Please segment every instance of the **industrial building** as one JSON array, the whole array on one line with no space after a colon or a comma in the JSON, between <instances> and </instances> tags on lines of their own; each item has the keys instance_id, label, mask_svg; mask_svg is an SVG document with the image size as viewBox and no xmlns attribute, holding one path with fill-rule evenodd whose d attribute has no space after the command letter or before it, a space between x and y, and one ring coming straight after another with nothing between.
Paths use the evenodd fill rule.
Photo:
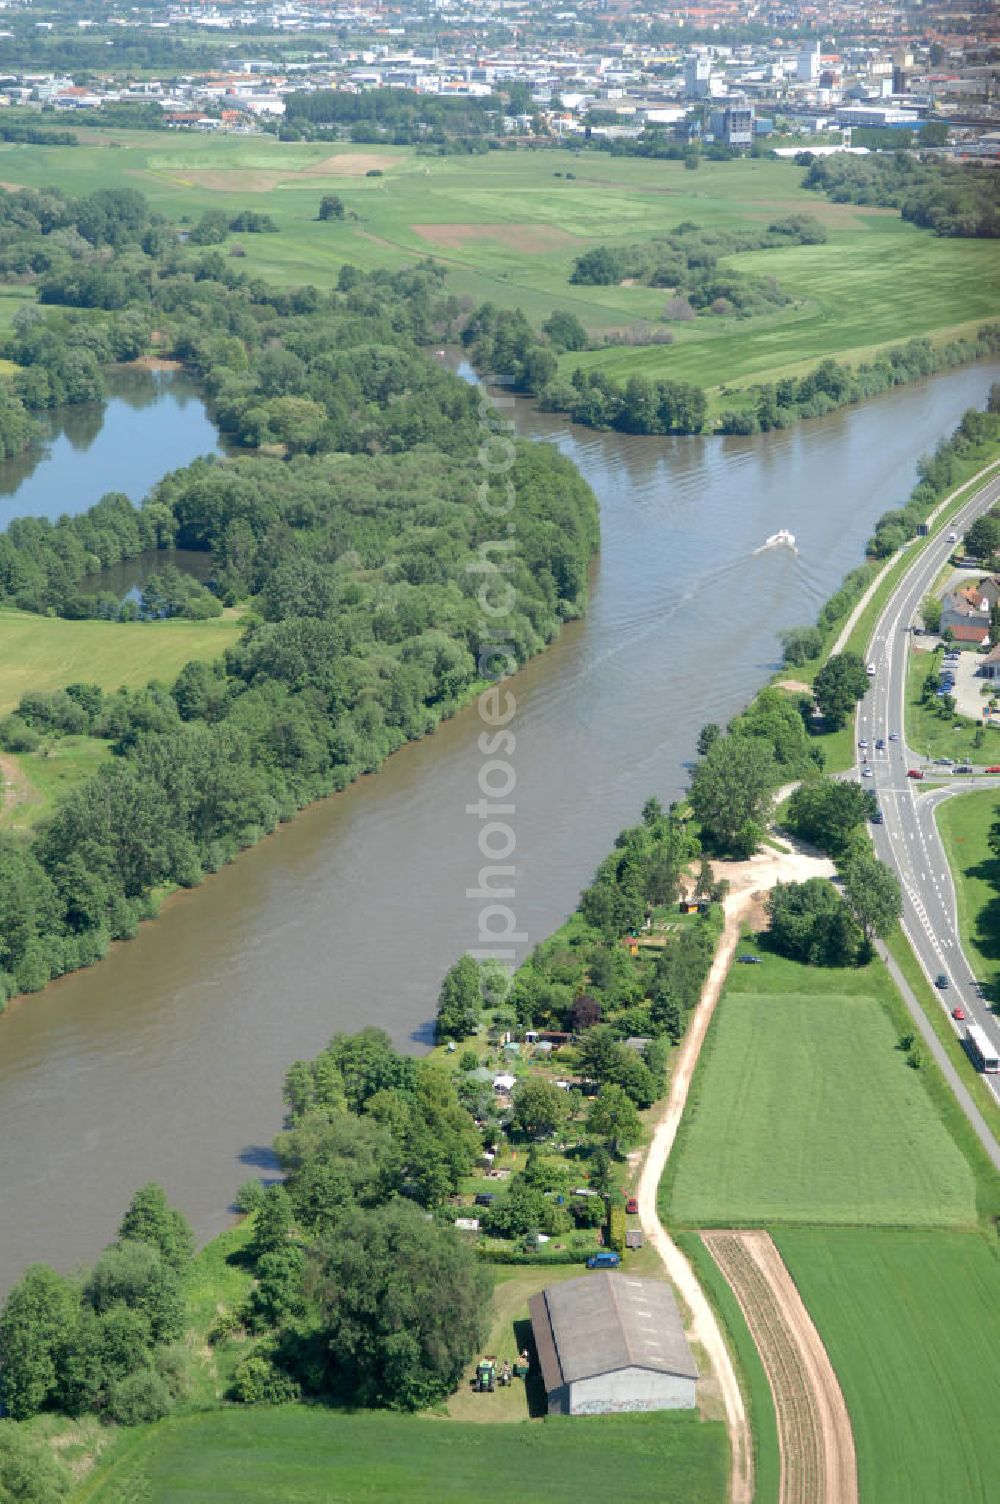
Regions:
<instances>
[{"instance_id":1,"label":"industrial building","mask_svg":"<svg viewBox=\"0 0 1000 1504\"><path fill-rule=\"evenodd\" d=\"M554 1285L531 1297L529 1308L537 1351L551 1414L584 1415L694 1407L697 1369L686 1339L673 1292L667 1284L614 1271L595 1273Z\"/></svg>"}]
</instances>

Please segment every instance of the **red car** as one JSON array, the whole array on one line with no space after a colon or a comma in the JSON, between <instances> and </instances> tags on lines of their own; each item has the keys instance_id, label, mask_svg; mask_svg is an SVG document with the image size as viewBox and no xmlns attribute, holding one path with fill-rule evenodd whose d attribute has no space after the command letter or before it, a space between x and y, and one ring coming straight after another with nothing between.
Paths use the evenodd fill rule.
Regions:
<instances>
[{"instance_id":1,"label":"red car","mask_svg":"<svg viewBox=\"0 0 1000 1504\"><path fill-rule=\"evenodd\" d=\"M923 771L918 769L909 769L907 773L908 778L916 780L921 780L925 777Z\"/></svg>"},{"instance_id":2,"label":"red car","mask_svg":"<svg viewBox=\"0 0 1000 1504\"><path fill-rule=\"evenodd\" d=\"M960 1022L965 1020L966 1016L965 1011L962 1007L958 1006L952 1010L952 1015L953 1019Z\"/></svg>"},{"instance_id":3,"label":"red car","mask_svg":"<svg viewBox=\"0 0 1000 1504\"><path fill-rule=\"evenodd\" d=\"M629 1214L634 1215L638 1213L638 1205L637 1198L631 1197L626 1200L626 1212Z\"/></svg>"},{"instance_id":4,"label":"red car","mask_svg":"<svg viewBox=\"0 0 1000 1504\"><path fill-rule=\"evenodd\" d=\"M988 774L1000 774L1000 765L996 765L985 768L985 772Z\"/></svg>"}]
</instances>

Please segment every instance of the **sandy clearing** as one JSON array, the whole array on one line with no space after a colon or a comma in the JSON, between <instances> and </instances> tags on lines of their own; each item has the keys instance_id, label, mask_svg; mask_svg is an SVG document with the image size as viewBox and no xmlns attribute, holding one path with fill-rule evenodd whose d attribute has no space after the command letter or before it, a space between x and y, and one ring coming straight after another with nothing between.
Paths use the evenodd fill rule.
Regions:
<instances>
[{"instance_id":1,"label":"sandy clearing","mask_svg":"<svg viewBox=\"0 0 1000 1504\"><path fill-rule=\"evenodd\" d=\"M774 1399L781 1463L779 1504L858 1504L856 1455L850 1419L837 1378L821 1339L770 1235L763 1230L704 1232L703 1239L736 1295L761 1358Z\"/></svg>"},{"instance_id":2,"label":"sandy clearing","mask_svg":"<svg viewBox=\"0 0 1000 1504\"><path fill-rule=\"evenodd\" d=\"M777 687L792 693L804 693L813 694L813 687L801 681L790 678L777 681Z\"/></svg>"},{"instance_id":3,"label":"sandy clearing","mask_svg":"<svg viewBox=\"0 0 1000 1504\"><path fill-rule=\"evenodd\" d=\"M689 1338L703 1348L714 1372L724 1404L731 1445L730 1504L750 1504L754 1496L753 1447L747 1413L729 1350L714 1312L687 1259L664 1229L658 1217L657 1192L678 1130L698 1056L739 940L744 920L759 912L762 895L779 881L801 881L814 876L832 876L835 870L831 861L796 850L782 852L765 849L744 863L713 863L714 877L728 880L730 887L724 905L725 924L713 963L673 1066L667 1101L655 1125L637 1187L639 1218L645 1233L690 1312Z\"/></svg>"},{"instance_id":4,"label":"sandy clearing","mask_svg":"<svg viewBox=\"0 0 1000 1504\"><path fill-rule=\"evenodd\" d=\"M454 223L450 224L412 224L411 229L424 240L446 249L455 249L474 241L492 241L512 250L527 253L555 250L576 243L578 238L556 226L539 223L490 223L486 224Z\"/></svg>"},{"instance_id":5,"label":"sandy clearing","mask_svg":"<svg viewBox=\"0 0 1000 1504\"><path fill-rule=\"evenodd\" d=\"M29 779L15 759L5 755L0 755L0 814L7 816L21 806L38 802L40 797Z\"/></svg>"}]
</instances>

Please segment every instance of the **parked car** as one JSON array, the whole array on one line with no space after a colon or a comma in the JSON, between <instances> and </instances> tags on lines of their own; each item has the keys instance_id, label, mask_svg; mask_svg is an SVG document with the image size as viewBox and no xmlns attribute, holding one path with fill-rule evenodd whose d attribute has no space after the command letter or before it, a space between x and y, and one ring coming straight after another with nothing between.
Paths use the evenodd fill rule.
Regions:
<instances>
[{"instance_id":1,"label":"parked car","mask_svg":"<svg viewBox=\"0 0 1000 1504\"><path fill-rule=\"evenodd\" d=\"M942 973L936 977L935 986L940 990L947 990L950 985L949 979L947 975Z\"/></svg>"},{"instance_id":2,"label":"parked car","mask_svg":"<svg viewBox=\"0 0 1000 1504\"><path fill-rule=\"evenodd\" d=\"M475 1195L474 1201L475 1205L480 1206L487 1207L492 1205L496 1198L495 1193L482 1192Z\"/></svg>"},{"instance_id":3,"label":"parked car","mask_svg":"<svg viewBox=\"0 0 1000 1504\"><path fill-rule=\"evenodd\" d=\"M874 677L876 673L876 667L874 663L868 663L866 671L869 677Z\"/></svg>"},{"instance_id":4,"label":"parked car","mask_svg":"<svg viewBox=\"0 0 1000 1504\"><path fill-rule=\"evenodd\" d=\"M988 774L1000 774L1000 765L994 765L986 768L985 771Z\"/></svg>"},{"instance_id":5,"label":"parked car","mask_svg":"<svg viewBox=\"0 0 1000 1504\"><path fill-rule=\"evenodd\" d=\"M972 765L966 764L959 764L954 767L953 771L957 774L972 774L974 770Z\"/></svg>"},{"instance_id":6,"label":"parked car","mask_svg":"<svg viewBox=\"0 0 1000 1504\"><path fill-rule=\"evenodd\" d=\"M867 749L868 745L868 741L863 738L858 741L858 745L859 749Z\"/></svg>"},{"instance_id":7,"label":"parked car","mask_svg":"<svg viewBox=\"0 0 1000 1504\"><path fill-rule=\"evenodd\" d=\"M884 820L883 812L879 809L876 809L871 816L871 823L876 824L882 824Z\"/></svg>"},{"instance_id":8,"label":"parked car","mask_svg":"<svg viewBox=\"0 0 1000 1504\"><path fill-rule=\"evenodd\" d=\"M916 780L922 780L925 776L923 771L919 769L909 769L907 773L908 778Z\"/></svg>"},{"instance_id":9,"label":"parked car","mask_svg":"<svg viewBox=\"0 0 1000 1504\"><path fill-rule=\"evenodd\" d=\"M761 964L762 957L749 953L745 953L738 956L738 961L743 964Z\"/></svg>"},{"instance_id":10,"label":"parked car","mask_svg":"<svg viewBox=\"0 0 1000 1504\"><path fill-rule=\"evenodd\" d=\"M637 1198L633 1196L628 1198L626 1202L626 1213L632 1215L638 1214L638 1203Z\"/></svg>"},{"instance_id":11,"label":"parked car","mask_svg":"<svg viewBox=\"0 0 1000 1504\"><path fill-rule=\"evenodd\" d=\"M934 766L940 766L950 767L954 766L954 760L946 756L945 756L934 759Z\"/></svg>"},{"instance_id":12,"label":"parked car","mask_svg":"<svg viewBox=\"0 0 1000 1504\"><path fill-rule=\"evenodd\" d=\"M893 730L889 730L888 737L889 741L895 742L899 742L899 733Z\"/></svg>"},{"instance_id":13,"label":"parked car","mask_svg":"<svg viewBox=\"0 0 1000 1504\"><path fill-rule=\"evenodd\" d=\"M866 778L871 778L874 776L873 769L866 765L862 770L862 776Z\"/></svg>"},{"instance_id":14,"label":"parked car","mask_svg":"<svg viewBox=\"0 0 1000 1504\"><path fill-rule=\"evenodd\" d=\"M954 1020L961 1022L966 1019L966 1014L964 1009L960 1006L956 1006L952 1011L952 1016Z\"/></svg>"},{"instance_id":15,"label":"parked car","mask_svg":"<svg viewBox=\"0 0 1000 1504\"><path fill-rule=\"evenodd\" d=\"M619 1267L621 1261L618 1253L612 1250L602 1249L590 1255L586 1261L586 1267L590 1269L611 1268Z\"/></svg>"}]
</instances>

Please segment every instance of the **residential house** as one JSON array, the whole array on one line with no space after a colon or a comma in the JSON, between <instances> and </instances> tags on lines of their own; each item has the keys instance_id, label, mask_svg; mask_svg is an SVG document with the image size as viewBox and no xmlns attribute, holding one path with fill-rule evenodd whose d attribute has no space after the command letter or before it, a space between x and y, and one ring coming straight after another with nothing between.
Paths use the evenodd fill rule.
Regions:
<instances>
[{"instance_id":1,"label":"residential house","mask_svg":"<svg viewBox=\"0 0 1000 1504\"><path fill-rule=\"evenodd\" d=\"M950 632L956 642L980 646L988 642L990 625L990 605L977 584L970 584L956 589L945 595L942 601L941 633Z\"/></svg>"}]
</instances>

